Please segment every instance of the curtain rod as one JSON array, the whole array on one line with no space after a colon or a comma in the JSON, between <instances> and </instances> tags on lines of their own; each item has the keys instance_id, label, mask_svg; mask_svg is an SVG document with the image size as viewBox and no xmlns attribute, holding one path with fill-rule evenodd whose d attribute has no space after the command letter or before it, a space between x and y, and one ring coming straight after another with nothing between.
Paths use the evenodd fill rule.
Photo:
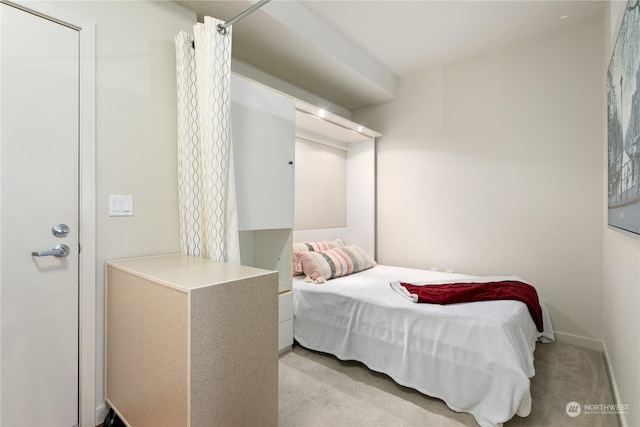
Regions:
<instances>
[{"instance_id":1,"label":"curtain rod","mask_svg":"<svg viewBox=\"0 0 640 427\"><path fill-rule=\"evenodd\" d=\"M223 24L217 24L217 30L220 34L225 35L227 31L226 30L227 27L232 25L236 22L242 19L248 15L252 13L263 6L271 0L262 0L257 3Z\"/></svg>"}]
</instances>

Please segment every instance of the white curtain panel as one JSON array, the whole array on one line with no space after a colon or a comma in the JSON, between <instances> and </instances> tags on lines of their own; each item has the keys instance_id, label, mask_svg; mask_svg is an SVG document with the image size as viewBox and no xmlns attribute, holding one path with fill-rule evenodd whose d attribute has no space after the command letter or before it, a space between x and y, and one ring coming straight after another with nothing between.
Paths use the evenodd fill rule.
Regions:
<instances>
[{"instance_id":1,"label":"white curtain panel","mask_svg":"<svg viewBox=\"0 0 640 427\"><path fill-rule=\"evenodd\" d=\"M231 103L230 99L231 63L231 26L224 35L218 33L216 26L225 22L206 16L203 24L199 23L194 26L194 36L183 31L176 36L178 119L178 170L181 253L240 265L240 258L231 134Z\"/></svg>"}]
</instances>

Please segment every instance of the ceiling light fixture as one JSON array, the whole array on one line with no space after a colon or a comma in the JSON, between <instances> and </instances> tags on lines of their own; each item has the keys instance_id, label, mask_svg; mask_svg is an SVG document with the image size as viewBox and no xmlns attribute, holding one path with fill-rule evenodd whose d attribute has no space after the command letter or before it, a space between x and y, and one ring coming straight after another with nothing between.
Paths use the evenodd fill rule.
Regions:
<instances>
[{"instance_id":1,"label":"ceiling light fixture","mask_svg":"<svg viewBox=\"0 0 640 427\"><path fill-rule=\"evenodd\" d=\"M570 16L568 15L561 15L559 19L561 20L565 20Z\"/></svg>"}]
</instances>

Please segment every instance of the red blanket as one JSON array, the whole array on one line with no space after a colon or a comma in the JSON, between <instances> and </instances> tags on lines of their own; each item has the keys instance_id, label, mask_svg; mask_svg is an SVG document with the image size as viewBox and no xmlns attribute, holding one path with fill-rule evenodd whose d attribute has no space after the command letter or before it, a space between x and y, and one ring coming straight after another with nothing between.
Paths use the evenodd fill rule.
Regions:
<instances>
[{"instance_id":1,"label":"red blanket","mask_svg":"<svg viewBox=\"0 0 640 427\"><path fill-rule=\"evenodd\" d=\"M415 285L403 282L399 282L409 293L417 295L419 303L447 304L493 300L517 300L526 304L539 332L543 332L542 312L537 293L534 287L523 282L508 280L484 283L464 283Z\"/></svg>"}]
</instances>

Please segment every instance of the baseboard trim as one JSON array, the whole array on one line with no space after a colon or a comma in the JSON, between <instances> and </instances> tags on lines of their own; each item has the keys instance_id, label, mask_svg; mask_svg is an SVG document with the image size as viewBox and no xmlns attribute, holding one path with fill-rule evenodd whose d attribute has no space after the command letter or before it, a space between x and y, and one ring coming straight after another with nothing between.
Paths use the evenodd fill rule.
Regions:
<instances>
[{"instance_id":1,"label":"baseboard trim","mask_svg":"<svg viewBox=\"0 0 640 427\"><path fill-rule=\"evenodd\" d=\"M610 359L608 350L606 345L603 341L603 346L605 363L610 382L610 386L612 390L614 397L615 403L618 405L622 404L622 401L620 397L619 391L613 370ZM619 422L621 427L629 427L626 415L627 414L619 412L618 415Z\"/></svg>"},{"instance_id":2,"label":"baseboard trim","mask_svg":"<svg viewBox=\"0 0 640 427\"><path fill-rule=\"evenodd\" d=\"M293 347L293 345L289 345L284 347L279 350L279 357L283 356L284 354L289 352Z\"/></svg>"},{"instance_id":3,"label":"baseboard trim","mask_svg":"<svg viewBox=\"0 0 640 427\"><path fill-rule=\"evenodd\" d=\"M602 340L599 340L575 335L562 332L554 331L555 336L556 340L581 347L603 352L604 350L603 344Z\"/></svg>"},{"instance_id":4,"label":"baseboard trim","mask_svg":"<svg viewBox=\"0 0 640 427\"><path fill-rule=\"evenodd\" d=\"M109 410L109 407L105 404L102 405L97 407L95 411L95 425L98 426L102 424Z\"/></svg>"}]
</instances>

